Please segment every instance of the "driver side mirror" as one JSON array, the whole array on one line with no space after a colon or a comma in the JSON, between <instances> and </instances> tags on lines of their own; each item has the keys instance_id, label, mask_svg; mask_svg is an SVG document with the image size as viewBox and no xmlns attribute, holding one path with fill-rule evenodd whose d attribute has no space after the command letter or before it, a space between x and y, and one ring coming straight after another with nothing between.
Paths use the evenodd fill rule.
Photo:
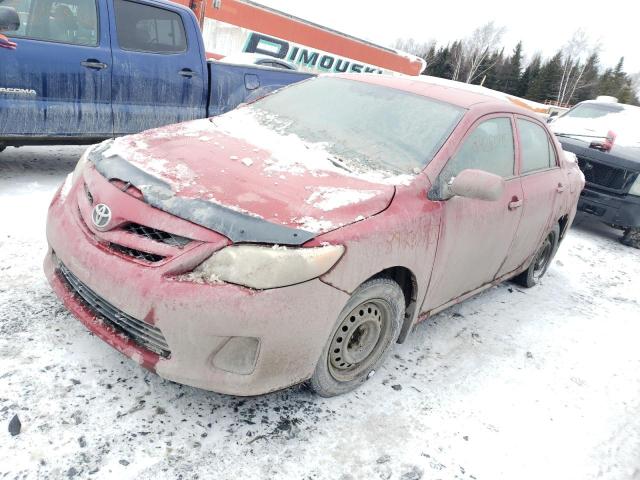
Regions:
<instances>
[{"instance_id":1,"label":"driver side mirror","mask_svg":"<svg viewBox=\"0 0 640 480\"><path fill-rule=\"evenodd\" d=\"M442 189L442 200L446 200L454 196L489 201L495 201L499 199L503 196L505 185L504 179L497 175L482 170L470 169L465 169L456 176L452 178L450 182L444 185Z\"/></svg>"},{"instance_id":2,"label":"driver side mirror","mask_svg":"<svg viewBox=\"0 0 640 480\"><path fill-rule=\"evenodd\" d=\"M20 29L20 19L18 14L16 10L12 7L0 6L0 32L9 31L14 31Z\"/></svg>"}]
</instances>

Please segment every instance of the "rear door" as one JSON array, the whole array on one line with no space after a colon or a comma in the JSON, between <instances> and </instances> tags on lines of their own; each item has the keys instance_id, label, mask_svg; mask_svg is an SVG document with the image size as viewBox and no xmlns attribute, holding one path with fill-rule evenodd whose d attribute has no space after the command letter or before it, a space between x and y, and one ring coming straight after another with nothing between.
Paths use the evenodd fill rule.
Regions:
<instances>
[{"instance_id":1,"label":"rear door","mask_svg":"<svg viewBox=\"0 0 640 480\"><path fill-rule=\"evenodd\" d=\"M136 2L125 0L114 0L114 13L111 23L114 61L113 76L113 98L114 130L116 134L132 133L159 126L204 117L206 113L206 93L207 80L204 68L204 52L200 52L199 31L191 15L180 9L173 9L165 4L149 2Z\"/></svg>"},{"instance_id":2,"label":"rear door","mask_svg":"<svg viewBox=\"0 0 640 480\"><path fill-rule=\"evenodd\" d=\"M447 183L461 171L467 169L483 170L504 177L505 189L502 197L496 201L486 201L455 196L443 202L442 222L434 267L423 309L427 311L441 306L494 280L508 253L516 233L522 212L518 206L522 200L522 186L515 169L515 145L511 115L498 115L483 118L471 128L457 152L440 172L436 181Z\"/></svg>"},{"instance_id":3,"label":"rear door","mask_svg":"<svg viewBox=\"0 0 640 480\"><path fill-rule=\"evenodd\" d=\"M19 14L22 23L18 31L4 33L18 44L15 50L0 48L0 136L21 135L91 137L111 136L112 132L111 91L111 55L107 12L100 9L96 0L19 0L12 3Z\"/></svg>"},{"instance_id":4,"label":"rear door","mask_svg":"<svg viewBox=\"0 0 640 480\"><path fill-rule=\"evenodd\" d=\"M562 196L568 194L568 186L565 174L560 167L558 153L545 128L538 122L530 118L517 116L516 123L520 157L520 174L524 195L522 207L522 218L509 255L499 272L499 276L513 271L522 265L535 253L543 238L549 231L553 222L558 220L558 212L562 204Z\"/></svg>"}]
</instances>

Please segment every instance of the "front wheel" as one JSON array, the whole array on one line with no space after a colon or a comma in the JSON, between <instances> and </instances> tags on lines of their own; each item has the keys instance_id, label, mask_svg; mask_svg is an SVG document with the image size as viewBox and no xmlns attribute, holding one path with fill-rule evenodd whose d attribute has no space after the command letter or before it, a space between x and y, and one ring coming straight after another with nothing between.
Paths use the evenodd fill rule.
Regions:
<instances>
[{"instance_id":1,"label":"front wheel","mask_svg":"<svg viewBox=\"0 0 640 480\"><path fill-rule=\"evenodd\" d=\"M545 274L553 259L557 250L559 239L560 229L557 223L541 244L527 270L526 270L514 278L514 282L518 283L526 288L530 288L536 285Z\"/></svg>"},{"instance_id":2,"label":"front wheel","mask_svg":"<svg viewBox=\"0 0 640 480\"><path fill-rule=\"evenodd\" d=\"M321 396L329 397L345 393L355 389L372 376L385 359L399 335L405 310L405 301L403 291L395 281L387 278L375 278L364 283L356 290L342 311L322 353L310 382L311 388Z\"/></svg>"},{"instance_id":3,"label":"front wheel","mask_svg":"<svg viewBox=\"0 0 640 480\"><path fill-rule=\"evenodd\" d=\"M640 230L639 226L634 228L627 228L624 232L623 236L620 241L623 244L631 247L640 249Z\"/></svg>"}]
</instances>

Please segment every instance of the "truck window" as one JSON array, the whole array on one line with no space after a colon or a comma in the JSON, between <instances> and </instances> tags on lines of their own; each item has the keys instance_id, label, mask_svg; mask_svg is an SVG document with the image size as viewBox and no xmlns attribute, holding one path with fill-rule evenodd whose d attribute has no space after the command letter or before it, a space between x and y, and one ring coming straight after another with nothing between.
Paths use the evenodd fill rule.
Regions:
<instances>
[{"instance_id":1,"label":"truck window","mask_svg":"<svg viewBox=\"0 0 640 480\"><path fill-rule=\"evenodd\" d=\"M506 178L513 177L514 173L515 160L512 124L510 119L505 117L487 120L479 124L466 138L458 151L445 167L440 176L442 181L447 182L453 177L457 176L464 169L479 169Z\"/></svg>"},{"instance_id":2,"label":"truck window","mask_svg":"<svg viewBox=\"0 0 640 480\"><path fill-rule=\"evenodd\" d=\"M98 16L95 0L18 0L13 2L21 20L21 26L17 31L7 32L7 36L30 39L78 45L93 46L98 45Z\"/></svg>"},{"instance_id":3,"label":"truck window","mask_svg":"<svg viewBox=\"0 0 640 480\"><path fill-rule=\"evenodd\" d=\"M520 119L516 119L520 136L521 152L521 174L525 174L533 171L547 169L556 166L556 159L554 150L544 129L540 126L532 122Z\"/></svg>"},{"instance_id":4,"label":"truck window","mask_svg":"<svg viewBox=\"0 0 640 480\"><path fill-rule=\"evenodd\" d=\"M164 54L180 53L186 51L187 45L185 30L181 17L176 13L160 8L124 0L114 0L115 9L117 36L120 47L124 50Z\"/></svg>"}]
</instances>

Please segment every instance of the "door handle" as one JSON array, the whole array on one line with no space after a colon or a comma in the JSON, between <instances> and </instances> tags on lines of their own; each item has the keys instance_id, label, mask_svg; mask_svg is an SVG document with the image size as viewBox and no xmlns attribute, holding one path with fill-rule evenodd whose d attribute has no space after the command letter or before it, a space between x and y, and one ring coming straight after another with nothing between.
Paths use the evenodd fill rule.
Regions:
<instances>
[{"instance_id":1,"label":"door handle","mask_svg":"<svg viewBox=\"0 0 640 480\"><path fill-rule=\"evenodd\" d=\"M98 70L107 69L108 65L95 59L88 59L85 61L80 62L81 66L91 69Z\"/></svg>"},{"instance_id":2,"label":"door handle","mask_svg":"<svg viewBox=\"0 0 640 480\"><path fill-rule=\"evenodd\" d=\"M190 78L194 77L196 74L195 72L190 69L186 68L179 71L179 75L184 76L182 77Z\"/></svg>"},{"instance_id":3,"label":"door handle","mask_svg":"<svg viewBox=\"0 0 640 480\"><path fill-rule=\"evenodd\" d=\"M558 193L560 193L564 192L566 188L562 183L558 183L557 189L556 189Z\"/></svg>"},{"instance_id":4,"label":"door handle","mask_svg":"<svg viewBox=\"0 0 640 480\"><path fill-rule=\"evenodd\" d=\"M521 207L523 205L523 201L517 198L518 197L514 197L513 196L512 201L509 202L508 206L509 210L514 210Z\"/></svg>"}]
</instances>

